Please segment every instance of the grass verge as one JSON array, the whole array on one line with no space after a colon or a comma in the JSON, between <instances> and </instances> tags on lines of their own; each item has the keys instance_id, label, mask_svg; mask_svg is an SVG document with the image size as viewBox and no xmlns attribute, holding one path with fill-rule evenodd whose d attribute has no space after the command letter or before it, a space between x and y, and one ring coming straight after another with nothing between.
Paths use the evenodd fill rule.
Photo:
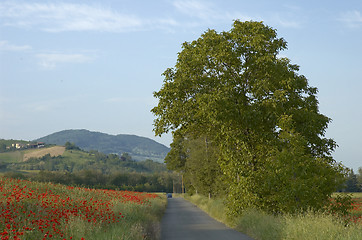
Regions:
<instances>
[{"instance_id":1,"label":"grass verge","mask_svg":"<svg viewBox=\"0 0 362 240\"><path fill-rule=\"evenodd\" d=\"M331 215L323 213L315 213L311 211L304 214L292 215L283 215L275 216L253 209L246 210L242 216L237 219L229 219L226 214L226 210L222 199L209 199L200 195L187 196L186 194L185 199L193 203L206 212L212 217L239 231L244 233L257 240L267 240L271 239L276 240L294 240L315 239L322 240L326 239L354 240L358 240L362 239L362 224L358 223L352 223L346 227L343 221L340 221Z\"/></svg>"},{"instance_id":2,"label":"grass verge","mask_svg":"<svg viewBox=\"0 0 362 240\"><path fill-rule=\"evenodd\" d=\"M223 202L223 199L210 199L201 195L197 194L191 196L187 194L186 193L183 197L197 206L213 218L227 225L232 227L233 226L233 222L228 217L226 213L226 208Z\"/></svg>"}]
</instances>

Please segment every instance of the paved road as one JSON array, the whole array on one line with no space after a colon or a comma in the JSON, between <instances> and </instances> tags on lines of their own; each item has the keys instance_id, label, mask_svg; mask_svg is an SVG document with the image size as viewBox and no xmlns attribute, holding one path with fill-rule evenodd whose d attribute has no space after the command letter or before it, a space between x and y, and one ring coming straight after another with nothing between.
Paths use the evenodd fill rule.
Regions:
<instances>
[{"instance_id":1,"label":"paved road","mask_svg":"<svg viewBox=\"0 0 362 240\"><path fill-rule=\"evenodd\" d=\"M182 198L173 198L168 200L168 205L165 214L162 219L161 224L161 240L232 240L253 240L250 237L227 227L223 224L213 219L197 207Z\"/></svg>"}]
</instances>

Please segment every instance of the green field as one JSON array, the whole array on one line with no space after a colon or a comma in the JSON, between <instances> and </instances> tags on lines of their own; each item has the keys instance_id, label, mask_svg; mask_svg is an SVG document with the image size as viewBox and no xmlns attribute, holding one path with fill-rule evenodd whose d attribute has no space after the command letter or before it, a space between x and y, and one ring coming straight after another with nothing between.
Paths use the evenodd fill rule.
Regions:
<instances>
[{"instance_id":1,"label":"green field","mask_svg":"<svg viewBox=\"0 0 362 240\"><path fill-rule=\"evenodd\" d=\"M14 163L19 162L23 159L24 151L16 151L12 152L8 152L0 153L0 163Z\"/></svg>"}]
</instances>

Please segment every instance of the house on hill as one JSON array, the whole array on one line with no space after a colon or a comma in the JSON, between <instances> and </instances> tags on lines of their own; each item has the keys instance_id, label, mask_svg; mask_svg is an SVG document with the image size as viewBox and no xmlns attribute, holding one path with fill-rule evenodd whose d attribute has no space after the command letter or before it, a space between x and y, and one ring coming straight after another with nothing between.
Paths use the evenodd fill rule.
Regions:
<instances>
[{"instance_id":1,"label":"house on hill","mask_svg":"<svg viewBox=\"0 0 362 240\"><path fill-rule=\"evenodd\" d=\"M25 145L20 143L13 143L12 146L13 148L20 149L25 147Z\"/></svg>"},{"instance_id":2,"label":"house on hill","mask_svg":"<svg viewBox=\"0 0 362 240\"><path fill-rule=\"evenodd\" d=\"M27 148L41 148L45 146L45 143L43 142L36 142L38 143L27 144Z\"/></svg>"},{"instance_id":3,"label":"house on hill","mask_svg":"<svg viewBox=\"0 0 362 240\"><path fill-rule=\"evenodd\" d=\"M20 149L35 148L41 148L45 146L45 143L43 142L39 142L35 143L29 143L25 145L26 144L18 143L13 143L12 146L13 148Z\"/></svg>"}]
</instances>

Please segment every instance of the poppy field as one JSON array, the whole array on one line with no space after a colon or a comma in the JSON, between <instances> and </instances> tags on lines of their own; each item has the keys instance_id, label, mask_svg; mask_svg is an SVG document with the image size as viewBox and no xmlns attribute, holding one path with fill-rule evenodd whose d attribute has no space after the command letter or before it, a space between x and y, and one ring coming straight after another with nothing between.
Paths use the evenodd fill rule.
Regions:
<instances>
[{"instance_id":1,"label":"poppy field","mask_svg":"<svg viewBox=\"0 0 362 240\"><path fill-rule=\"evenodd\" d=\"M362 224L362 193L357 193L353 194L355 195L352 199L352 207L350 213L351 211L351 221L355 223Z\"/></svg>"},{"instance_id":2,"label":"poppy field","mask_svg":"<svg viewBox=\"0 0 362 240\"><path fill-rule=\"evenodd\" d=\"M155 194L110 190L90 189L47 183L40 183L22 180L0 177L0 234L1 240L10 239L75 239L79 240L94 239L146 239L149 234L155 231L150 227L150 223L156 224L165 207L166 200Z\"/></svg>"},{"instance_id":3,"label":"poppy field","mask_svg":"<svg viewBox=\"0 0 362 240\"><path fill-rule=\"evenodd\" d=\"M330 200L330 205L326 207L332 215L336 215L342 218L347 225L350 224L357 224L362 226L362 193L335 193Z\"/></svg>"}]
</instances>

